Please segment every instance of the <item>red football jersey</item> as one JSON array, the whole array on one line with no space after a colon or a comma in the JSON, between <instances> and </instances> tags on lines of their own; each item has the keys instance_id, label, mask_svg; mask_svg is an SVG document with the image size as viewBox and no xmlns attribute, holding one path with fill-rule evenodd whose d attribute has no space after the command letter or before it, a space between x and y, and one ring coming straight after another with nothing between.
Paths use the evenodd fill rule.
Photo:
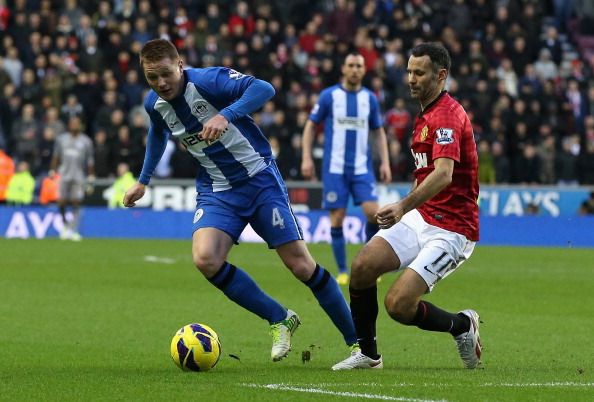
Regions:
<instances>
[{"instance_id":1,"label":"red football jersey","mask_svg":"<svg viewBox=\"0 0 594 402\"><path fill-rule=\"evenodd\" d=\"M413 134L412 151L415 161L416 168L414 172L418 187L434 169L434 160L443 157L455 160L452 180L450 184L435 196L417 208L427 223L451 231L462 234L472 241L479 241L479 210L477 202L479 193L478 174L478 157L471 123L463 107L444 90L438 98L416 117Z\"/></svg>"}]
</instances>

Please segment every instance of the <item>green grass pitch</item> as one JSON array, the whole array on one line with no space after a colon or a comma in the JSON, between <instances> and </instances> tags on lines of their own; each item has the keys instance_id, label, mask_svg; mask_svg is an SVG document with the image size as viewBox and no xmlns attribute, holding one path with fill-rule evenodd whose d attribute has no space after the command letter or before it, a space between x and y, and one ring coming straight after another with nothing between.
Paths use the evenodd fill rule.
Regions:
<instances>
[{"instance_id":1,"label":"green grass pitch","mask_svg":"<svg viewBox=\"0 0 594 402\"><path fill-rule=\"evenodd\" d=\"M267 292L300 314L303 324L293 338L293 350L287 359L277 363L269 362L270 342L267 323L230 302L192 267L189 241L98 240L89 238L80 243L52 240L0 240L0 401L136 401L204 400L209 401L357 401L361 400L434 401L594 401L594 249L503 248L478 246L472 258L460 270L439 284L428 299L451 312L471 307L481 314L484 351L482 369L463 370L450 335L424 332L392 322L381 307L378 322L378 344L384 356L385 369L334 373L329 367L349 353L338 332L318 306L310 291L281 266L279 258L262 244L243 244L234 248L229 259L249 272ZM175 366L169 355L169 341L178 328L190 322L203 322L214 328L220 336L223 352L218 366L206 373L184 373ZM329 244L309 246L318 262L334 270ZM390 273L379 284L380 301L395 276ZM310 351L311 361L302 362L302 351ZM351 258L360 246L350 246L349 254Z\"/></svg>"}]
</instances>

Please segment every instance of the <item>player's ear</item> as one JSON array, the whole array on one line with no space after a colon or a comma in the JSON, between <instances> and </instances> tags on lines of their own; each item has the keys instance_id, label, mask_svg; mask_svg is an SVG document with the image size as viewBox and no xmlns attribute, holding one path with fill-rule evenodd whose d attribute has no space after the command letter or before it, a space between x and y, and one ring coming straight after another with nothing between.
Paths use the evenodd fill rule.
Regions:
<instances>
[{"instance_id":1,"label":"player's ear","mask_svg":"<svg viewBox=\"0 0 594 402\"><path fill-rule=\"evenodd\" d=\"M445 69L440 69L438 72L438 81L443 81L445 82L448 76L448 71L444 68Z\"/></svg>"}]
</instances>

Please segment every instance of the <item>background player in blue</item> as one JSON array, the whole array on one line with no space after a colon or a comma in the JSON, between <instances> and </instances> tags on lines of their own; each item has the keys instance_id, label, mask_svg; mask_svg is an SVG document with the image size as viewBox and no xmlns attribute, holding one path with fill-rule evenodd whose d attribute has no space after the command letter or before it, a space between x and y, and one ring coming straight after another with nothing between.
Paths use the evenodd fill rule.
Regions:
<instances>
[{"instance_id":1,"label":"background player in blue","mask_svg":"<svg viewBox=\"0 0 594 402\"><path fill-rule=\"evenodd\" d=\"M315 178L315 172L311 149L315 131L315 125L324 122L324 151L322 172L323 186L323 207L330 211L332 249L338 268L337 282L342 285L348 285L349 277L347 269L345 240L343 233L343 224L350 193L356 205L361 205L367 219L366 236L369 240L378 230L375 215L379 207L375 184L376 180L373 170L369 133L375 136L381 160L379 168L380 180L385 183L391 182L391 176L386 135L382 125L379 106L376 96L368 89L362 86L362 81L365 74L365 61L362 55L353 52L346 57L342 67L343 78L340 83L323 90L304 128L302 140L302 160L301 171L304 178L309 179Z\"/></svg>"},{"instance_id":2,"label":"background player in blue","mask_svg":"<svg viewBox=\"0 0 594 402\"><path fill-rule=\"evenodd\" d=\"M144 194L154 169L163 153L169 134L177 137L200 163L197 174L197 208L194 218L194 228L192 248L193 262L204 276L231 300L269 322L273 341L271 357L274 362L280 360L288 354L291 346L291 336L300 324L299 317L263 292L245 271L227 261L228 252L248 223L277 253L294 275L309 287L320 304L342 334L347 345L356 347L356 335L349 308L338 286L329 273L315 262L304 243L301 230L291 209L285 185L272 157L269 143L248 114L258 109L275 94L270 84L227 68L185 69L174 44L166 40L156 39L145 43L140 54L140 62L151 89L145 100L145 106L151 120L144 163L138 182L125 193L124 206L132 207Z\"/></svg>"}]
</instances>

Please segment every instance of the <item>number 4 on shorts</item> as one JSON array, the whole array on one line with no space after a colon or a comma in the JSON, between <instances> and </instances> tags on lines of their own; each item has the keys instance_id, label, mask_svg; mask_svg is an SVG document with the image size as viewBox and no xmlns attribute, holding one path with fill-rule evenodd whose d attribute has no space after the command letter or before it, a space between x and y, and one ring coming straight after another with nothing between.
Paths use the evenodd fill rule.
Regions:
<instances>
[{"instance_id":1,"label":"number 4 on shorts","mask_svg":"<svg viewBox=\"0 0 594 402\"><path fill-rule=\"evenodd\" d=\"M272 210L272 225L275 226L280 226L281 229L284 229L284 220L281 215L277 207Z\"/></svg>"}]
</instances>

